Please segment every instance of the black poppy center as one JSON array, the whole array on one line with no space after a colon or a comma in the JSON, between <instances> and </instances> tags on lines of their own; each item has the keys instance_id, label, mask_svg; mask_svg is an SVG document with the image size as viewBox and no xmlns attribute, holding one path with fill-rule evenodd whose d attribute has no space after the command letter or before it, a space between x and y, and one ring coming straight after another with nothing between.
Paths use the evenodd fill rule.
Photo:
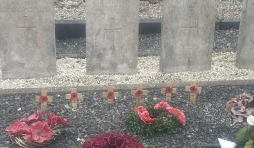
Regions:
<instances>
[{"instance_id":1,"label":"black poppy center","mask_svg":"<svg viewBox=\"0 0 254 148\"><path fill-rule=\"evenodd\" d=\"M108 95L111 96L111 94Z\"/></svg>"},{"instance_id":2,"label":"black poppy center","mask_svg":"<svg viewBox=\"0 0 254 148\"><path fill-rule=\"evenodd\" d=\"M40 136L41 134L41 132L39 131L37 131L37 135Z\"/></svg>"},{"instance_id":3,"label":"black poppy center","mask_svg":"<svg viewBox=\"0 0 254 148\"><path fill-rule=\"evenodd\" d=\"M47 98L43 98L44 102L46 99Z\"/></svg>"},{"instance_id":4,"label":"black poppy center","mask_svg":"<svg viewBox=\"0 0 254 148\"><path fill-rule=\"evenodd\" d=\"M75 95L72 96L75 97Z\"/></svg>"},{"instance_id":5,"label":"black poppy center","mask_svg":"<svg viewBox=\"0 0 254 148\"><path fill-rule=\"evenodd\" d=\"M195 90L195 88L192 88L192 90Z\"/></svg>"}]
</instances>

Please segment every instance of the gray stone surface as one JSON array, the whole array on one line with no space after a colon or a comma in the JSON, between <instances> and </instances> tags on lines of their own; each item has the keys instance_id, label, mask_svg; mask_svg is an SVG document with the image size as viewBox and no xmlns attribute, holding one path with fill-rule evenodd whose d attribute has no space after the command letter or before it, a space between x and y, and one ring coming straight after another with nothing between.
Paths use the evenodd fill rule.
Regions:
<instances>
[{"instance_id":1,"label":"gray stone surface","mask_svg":"<svg viewBox=\"0 0 254 148\"><path fill-rule=\"evenodd\" d=\"M0 49L3 52L2 57L2 79L17 78L25 78L40 77L51 76L56 74L56 58L55 37L54 14L54 9L53 0L1 0L0 11Z\"/></svg>"},{"instance_id":2,"label":"gray stone surface","mask_svg":"<svg viewBox=\"0 0 254 148\"><path fill-rule=\"evenodd\" d=\"M160 70L165 73L169 73L183 71L203 71L211 69L211 65L212 55L214 36L216 16L216 1L214 0L164 0L163 16L162 29L162 50L161 55Z\"/></svg>"},{"instance_id":3,"label":"gray stone surface","mask_svg":"<svg viewBox=\"0 0 254 148\"><path fill-rule=\"evenodd\" d=\"M249 69L254 70L254 0L244 0L243 3L242 17L241 19L239 32L238 43L236 59L236 65L238 68Z\"/></svg>"},{"instance_id":4,"label":"gray stone surface","mask_svg":"<svg viewBox=\"0 0 254 148\"><path fill-rule=\"evenodd\" d=\"M87 16L86 33L87 39L86 37L87 46L86 44L87 54L87 74L132 74L136 73L137 64L138 48L139 7L139 0L86 0L86 10Z\"/></svg>"}]
</instances>

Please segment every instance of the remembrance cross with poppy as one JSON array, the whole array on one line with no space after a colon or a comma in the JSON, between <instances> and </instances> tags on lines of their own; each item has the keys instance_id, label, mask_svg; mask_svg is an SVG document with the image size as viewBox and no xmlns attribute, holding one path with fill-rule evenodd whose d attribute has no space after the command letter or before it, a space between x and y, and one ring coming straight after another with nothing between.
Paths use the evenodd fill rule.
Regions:
<instances>
[{"instance_id":1,"label":"remembrance cross with poppy","mask_svg":"<svg viewBox=\"0 0 254 148\"><path fill-rule=\"evenodd\" d=\"M131 90L131 95L135 96L133 95L135 95L137 99L136 100L136 104L139 105L141 104L142 100L142 95L147 95L147 90L142 90L142 85L137 85L137 90Z\"/></svg>"},{"instance_id":2,"label":"remembrance cross with poppy","mask_svg":"<svg viewBox=\"0 0 254 148\"><path fill-rule=\"evenodd\" d=\"M102 97L104 98L108 98L108 102L107 100L108 104L112 104L113 103L113 99L116 97L118 97L118 92L113 92L114 87L113 89L113 87L108 87L108 92L103 92Z\"/></svg>"},{"instance_id":3,"label":"remembrance cross with poppy","mask_svg":"<svg viewBox=\"0 0 254 148\"><path fill-rule=\"evenodd\" d=\"M191 95L190 96L190 102L195 102L196 100L196 95L199 91L200 94L201 90L201 87L196 87L196 81L192 81L191 84L191 86L186 86L185 89L186 91L190 91Z\"/></svg>"},{"instance_id":4,"label":"remembrance cross with poppy","mask_svg":"<svg viewBox=\"0 0 254 148\"><path fill-rule=\"evenodd\" d=\"M71 99L72 105L72 107L77 108L77 100L82 98L82 94L81 93L77 93L77 88L72 88L71 90L71 94L66 94L66 99Z\"/></svg>"},{"instance_id":5,"label":"remembrance cross with poppy","mask_svg":"<svg viewBox=\"0 0 254 148\"><path fill-rule=\"evenodd\" d=\"M171 95L172 93L176 93L177 88L176 90L176 88L172 88L172 83L167 83L167 87L166 88L162 88L161 91L162 94L166 93L166 101L171 101Z\"/></svg>"},{"instance_id":6,"label":"remembrance cross with poppy","mask_svg":"<svg viewBox=\"0 0 254 148\"><path fill-rule=\"evenodd\" d=\"M41 96L36 96L35 102L36 101L37 102L41 102L41 108L42 110L47 109L47 102L52 102L53 101L53 97L49 96L47 96L47 91L41 91Z\"/></svg>"}]
</instances>

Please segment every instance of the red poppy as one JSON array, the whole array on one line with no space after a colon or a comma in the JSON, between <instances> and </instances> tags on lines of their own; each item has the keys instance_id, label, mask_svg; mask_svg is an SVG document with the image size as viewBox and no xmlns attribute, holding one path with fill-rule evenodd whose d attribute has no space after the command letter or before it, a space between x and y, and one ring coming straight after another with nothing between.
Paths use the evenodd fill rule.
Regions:
<instances>
[{"instance_id":1,"label":"red poppy","mask_svg":"<svg viewBox=\"0 0 254 148\"><path fill-rule=\"evenodd\" d=\"M170 87L167 87L165 90L165 92L171 94L173 91L174 90Z\"/></svg>"},{"instance_id":2,"label":"red poppy","mask_svg":"<svg viewBox=\"0 0 254 148\"><path fill-rule=\"evenodd\" d=\"M73 101L77 101L78 100L78 96L77 93L72 93L71 96L71 100Z\"/></svg>"},{"instance_id":3,"label":"red poppy","mask_svg":"<svg viewBox=\"0 0 254 148\"><path fill-rule=\"evenodd\" d=\"M47 96L41 96L39 99L40 102L43 103L48 101L48 100Z\"/></svg>"},{"instance_id":4,"label":"red poppy","mask_svg":"<svg viewBox=\"0 0 254 148\"><path fill-rule=\"evenodd\" d=\"M16 136L29 134L29 126L22 120L20 120L20 121L13 124L6 128L5 131L10 132L10 135L8 136Z\"/></svg>"},{"instance_id":5,"label":"red poppy","mask_svg":"<svg viewBox=\"0 0 254 148\"><path fill-rule=\"evenodd\" d=\"M32 116L31 114L28 118L28 122L27 120L26 123L32 123L37 121L38 119L38 115L34 114Z\"/></svg>"},{"instance_id":6,"label":"red poppy","mask_svg":"<svg viewBox=\"0 0 254 148\"><path fill-rule=\"evenodd\" d=\"M43 116L44 113L38 110L37 113L40 117Z\"/></svg>"},{"instance_id":7,"label":"red poppy","mask_svg":"<svg viewBox=\"0 0 254 148\"><path fill-rule=\"evenodd\" d=\"M169 120L165 117L163 117L163 120L165 121Z\"/></svg>"},{"instance_id":8,"label":"red poppy","mask_svg":"<svg viewBox=\"0 0 254 148\"><path fill-rule=\"evenodd\" d=\"M114 93L112 92L108 92L107 98L109 99L113 99L114 97Z\"/></svg>"},{"instance_id":9,"label":"red poppy","mask_svg":"<svg viewBox=\"0 0 254 148\"><path fill-rule=\"evenodd\" d=\"M198 90L197 89L195 86L191 86L190 89L191 93L195 94L195 92L196 94Z\"/></svg>"},{"instance_id":10,"label":"red poppy","mask_svg":"<svg viewBox=\"0 0 254 148\"><path fill-rule=\"evenodd\" d=\"M27 139L35 142L41 143L45 141L49 141L51 139L52 135L52 131L50 127L44 122L39 121L34 123L29 126L29 131L30 129L31 134L25 136Z\"/></svg>"},{"instance_id":11,"label":"red poppy","mask_svg":"<svg viewBox=\"0 0 254 148\"><path fill-rule=\"evenodd\" d=\"M60 123L66 127L69 127L69 125L66 121L68 120L66 119L65 119L62 117L57 117L57 123Z\"/></svg>"},{"instance_id":12,"label":"red poppy","mask_svg":"<svg viewBox=\"0 0 254 148\"><path fill-rule=\"evenodd\" d=\"M135 95L137 98L141 98L143 94L143 91L142 90L138 90L135 94Z\"/></svg>"}]
</instances>

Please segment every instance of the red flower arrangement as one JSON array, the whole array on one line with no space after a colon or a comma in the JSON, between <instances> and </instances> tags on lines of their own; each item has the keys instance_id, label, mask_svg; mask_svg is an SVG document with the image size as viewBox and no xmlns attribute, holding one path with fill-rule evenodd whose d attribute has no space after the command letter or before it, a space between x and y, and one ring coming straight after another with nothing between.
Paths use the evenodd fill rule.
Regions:
<instances>
[{"instance_id":1,"label":"red flower arrangement","mask_svg":"<svg viewBox=\"0 0 254 148\"><path fill-rule=\"evenodd\" d=\"M180 123L180 124L184 126L186 123L185 115L179 110L170 106L167 102L161 102L157 104L154 107L155 110L163 110L165 108L168 112L168 114L173 115L177 118ZM145 124L152 124L157 122L158 120L155 118L151 119L147 110L142 106L138 106L140 107L134 108L134 110L139 113L138 114L139 118L144 121ZM165 116L163 119L166 120Z\"/></svg>"},{"instance_id":2,"label":"red flower arrangement","mask_svg":"<svg viewBox=\"0 0 254 148\"><path fill-rule=\"evenodd\" d=\"M71 96L71 100L73 101L77 101L78 99L78 94L76 93L72 93Z\"/></svg>"},{"instance_id":3,"label":"red flower arrangement","mask_svg":"<svg viewBox=\"0 0 254 148\"><path fill-rule=\"evenodd\" d=\"M144 147L137 139L133 138L130 136L126 134L121 135L123 134L116 133L114 134L105 133L101 135L98 135L89 140L85 141L82 145L82 148L144 148Z\"/></svg>"},{"instance_id":4,"label":"red flower arrangement","mask_svg":"<svg viewBox=\"0 0 254 148\"><path fill-rule=\"evenodd\" d=\"M107 98L110 99L114 99L114 92L108 92Z\"/></svg>"},{"instance_id":5,"label":"red flower arrangement","mask_svg":"<svg viewBox=\"0 0 254 148\"><path fill-rule=\"evenodd\" d=\"M191 93L196 94L198 90L197 89L195 86L191 86L190 89Z\"/></svg>"},{"instance_id":6,"label":"red flower arrangement","mask_svg":"<svg viewBox=\"0 0 254 148\"><path fill-rule=\"evenodd\" d=\"M135 95L137 98L141 98L143 94L143 91L142 90L138 90L135 94Z\"/></svg>"},{"instance_id":7,"label":"red flower arrangement","mask_svg":"<svg viewBox=\"0 0 254 148\"><path fill-rule=\"evenodd\" d=\"M66 121L68 120L61 117L56 116L52 113L48 114L45 114L45 119L43 116L44 113L40 111L37 111L37 114L34 114L28 117L28 120L24 119L24 118L17 122L7 127L5 131L9 132L9 136L10 136L12 140L18 144L20 144L20 142L16 142L15 138L19 138L25 142L21 142L22 145L19 146L28 146L29 144L32 148L31 143L35 144L33 146L37 144L35 143L39 143L41 144L46 143L51 140L53 135L57 135L52 131L56 128L60 127L61 124L65 126L65 127L69 127L69 125ZM46 121L44 120L47 119Z\"/></svg>"}]
</instances>

